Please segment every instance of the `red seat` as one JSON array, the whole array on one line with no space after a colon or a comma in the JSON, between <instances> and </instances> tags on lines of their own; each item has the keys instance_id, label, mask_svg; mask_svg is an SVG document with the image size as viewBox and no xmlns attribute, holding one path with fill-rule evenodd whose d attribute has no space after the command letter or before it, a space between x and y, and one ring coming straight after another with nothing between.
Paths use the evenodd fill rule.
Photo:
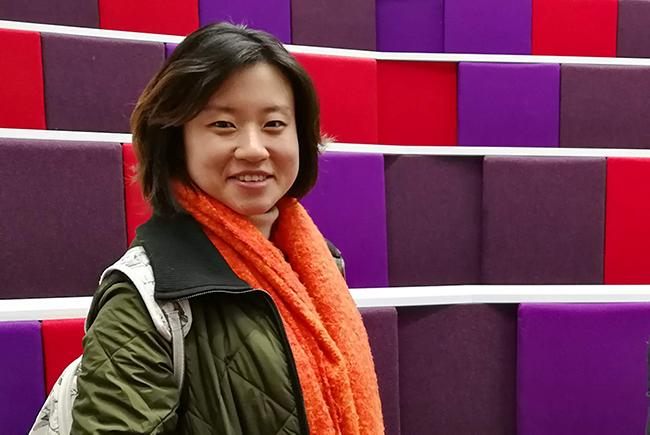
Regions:
<instances>
[{"instance_id":1,"label":"red seat","mask_svg":"<svg viewBox=\"0 0 650 435\"><path fill-rule=\"evenodd\" d=\"M41 53L41 40L40 33L2 29L0 33L0 84L0 128L13 128L46 129L44 102L43 71Z\"/></svg>"},{"instance_id":2,"label":"red seat","mask_svg":"<svg viewBox=\"0 0 650 435\"><path fill-rule=\"evenodd\" d=\"M84 329L84 323L85 319L58 319L56 320L46 320L42 322L42 333L45 371L46 391L49 392L65 368L73 361L83 353L82 340L85 334Z\"/></svg>"}]
</instances>

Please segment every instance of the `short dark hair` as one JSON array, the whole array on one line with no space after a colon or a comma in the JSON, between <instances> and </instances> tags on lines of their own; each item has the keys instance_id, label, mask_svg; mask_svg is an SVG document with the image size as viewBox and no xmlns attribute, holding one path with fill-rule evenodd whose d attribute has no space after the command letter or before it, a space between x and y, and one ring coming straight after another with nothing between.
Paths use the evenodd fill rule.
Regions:
<instances>
[{"instance_id":1,"label":"short dark hair","mask_svg":"<svg viewBox=\"0 0 650 435\"><path fill-rule=\"evenodd\" d=\"M275 37L265 32L227 23L214 23L202 27L185 38L166 60L161 68L144 90L131 117L134 151L138 159L136 178L140 183L145 198L157 214L172 214L183 210L175 198L172 185L173 181L179 181L189 186L193 184L186 167L183 125L198 115L225 80L238 70L260 62L267 63L279 69L291 84L294 97L296 123L299 146L299 169L297 178L286 195L300 199L309 193L315 184L318 176L318 156L321 151L320 113L318 98L311 79L306 71Z\"/></svg>"}]
</instances>

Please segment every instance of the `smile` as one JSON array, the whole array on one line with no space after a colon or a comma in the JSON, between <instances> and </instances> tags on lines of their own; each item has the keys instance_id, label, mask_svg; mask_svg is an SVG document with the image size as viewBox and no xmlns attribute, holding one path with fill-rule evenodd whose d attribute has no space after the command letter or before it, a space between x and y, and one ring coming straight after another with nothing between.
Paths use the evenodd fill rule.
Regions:
<instances>
[{"instance_id":1,"label":"smile","mask_svg":"<svg viewBox=\"0 0 650 435\"><path fill-rule=\"evenodd\" d=\"M268 176L264 175L241 175L236 177L234 177L238 180L244 182L259 182L264 181L269 178Z\"/></svg>"}]
</instances>

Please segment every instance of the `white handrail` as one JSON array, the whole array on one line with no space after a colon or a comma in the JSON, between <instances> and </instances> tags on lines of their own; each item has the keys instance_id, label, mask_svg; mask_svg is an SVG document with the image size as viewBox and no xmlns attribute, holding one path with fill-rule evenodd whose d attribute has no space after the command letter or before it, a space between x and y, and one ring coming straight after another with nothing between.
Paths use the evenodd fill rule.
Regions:
<instances>
[{"instance_id":1,"label":"white handrail","mask_svg":"<svg viewBox=\"0 0 650 435\"><path fill-rule=\"evenodd\" d=\"M367 288L351 289L350 291L359 308L468 304L570 303L650 303L650 285L458 285L456 286L442 286ZM11 299L0 300L0 321L44 320L86 317L92 297L62 297L56 298Z\"/></svg>"}]
</instances>

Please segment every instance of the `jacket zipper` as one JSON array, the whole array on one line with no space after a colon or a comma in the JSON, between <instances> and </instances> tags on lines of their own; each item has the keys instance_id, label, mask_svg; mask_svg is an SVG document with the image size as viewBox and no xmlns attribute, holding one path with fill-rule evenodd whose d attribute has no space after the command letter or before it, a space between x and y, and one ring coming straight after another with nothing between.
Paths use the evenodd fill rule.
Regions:
<instances>
[{"instance_id":1,"label":"jacket zipper","mask_svg":"<svg viewBox=\"0 0 650 435\"><path fill-rule=\"evenodd\" d=\"M307 418L303 394L298 375L296 363L289 343L287 334L278 309L275 303L269 293L263 290L254 289L249 290L231 291L214 289L205 291L188 296L176 299L178 301L187 300L195 297L213 293L240 294L245 294L257 292L263 293L266 300L269 304L277 325L278 325L281 332L284 350L288 357L289 372L292 379L294 394L294 398L297 399L297 409L300 428L302 434L306 435L310 434Z\"/></svg>"}]
</instances>

